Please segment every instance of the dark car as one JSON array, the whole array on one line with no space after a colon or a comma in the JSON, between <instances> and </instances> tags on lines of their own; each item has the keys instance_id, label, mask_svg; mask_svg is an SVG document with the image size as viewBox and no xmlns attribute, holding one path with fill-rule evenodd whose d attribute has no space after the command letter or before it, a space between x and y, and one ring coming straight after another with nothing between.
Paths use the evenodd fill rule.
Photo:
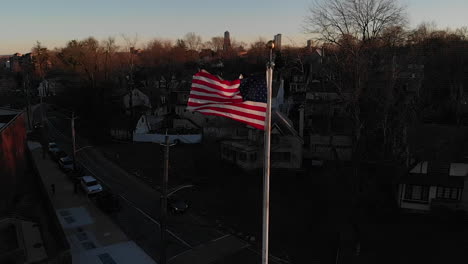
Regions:
<instances>
[{"instance_id":1,"label":"dark car","mask_svg":"<svg viewBox=\"0 0 468 264\"><path fill-rule=\"evenodd\" d=\"M66 156L59 159L58 162L59 167L62 171L67 172L71 171L73 168L73 159L71 157L67 156Z\"/></svg>"},{"instance_id":2,"label":"dark car","mask_svg":"<svg viewBox=\"0 0 468 264\"><path fill-rule=\"evenodd\" d=\"M121 205L118 196L115 195L108 191L105 190L101 192L97 194L96 193L95 199L97 206L104 212L109 214L117 212L121 210Z\"/></svg>"},{"instance_id":3,"label":"dark car","mask_svg":"<svg viewBox=\"0 0 468 264\"><path fill-rule=\"evenodd\" d=\"M79 178L86 175L87 174L84 168L78 163L74 166L76 166L74 170L73 169L67 172L67 175L74 181L79 181Z\"/></svg>"},{"instance_id":4,"label":"dark car","mask_svg":"<svg viewBox=\"0 0 468 264\"><path fill-rule=\"evenodd\" d=\"M185 201L175 198L171 198L168 198L168 208L171 213L175 214L180 213L184 213L189 207L189 206Z\"/></svg>"},{"instance_id":5,"label":"dark car","mask_svg":"<svg viewBox=\"0 0 468 264\"><path fill-rule=\"evenodd\" d=\"M59 150L51 152L51 156L54 161L59 161L60 159L68 156L67 153L59 149Z\"/></svg>"}]
</instances>

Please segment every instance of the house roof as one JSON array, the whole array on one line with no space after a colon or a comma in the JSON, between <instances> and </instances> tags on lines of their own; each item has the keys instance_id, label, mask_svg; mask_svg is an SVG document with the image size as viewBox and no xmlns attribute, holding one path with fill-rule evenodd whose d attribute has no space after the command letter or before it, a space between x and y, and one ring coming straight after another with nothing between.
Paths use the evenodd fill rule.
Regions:
<instances>
[{"instance_id":1,"label":"house roof","mask_svg":"<svg viewBox=\"0 0 468 264\"><path fill-rule=\"evenodd\" d=\"M262 148L261 147L261 146L250 140L242 139L244 140L224 140L223 139L222 144L227 145L229 145L235 148L237 148L245 152L250 152L257 151Z\"/></svg>"},{"instance_id":2,"label":"house roof","mask_svg":"<svg viewBox=\"0 0 468 264\"><path fill-rule=\"evenodd\" d=\"M277 125L277 127L283 135L288 135L295 136L299 137L299 136L298 132L294 129L293 122L282 113L280 111L276 110L272 110L272 122L273 126Z\"/></svg>"},{"instance_id":3,"label":"house roof","mask_svg":"<svg viewBox=\"0 0 468 264\"><path fill-rule=\"evenodd\" d=\"M9 108L0 107L0 115L16 115L22 112L22 110L20 110Z\"/></svg>"},{"instance_id":4,"label":"house roof","mask_svg":"<svg viewBox=\"0 0 468 264\"><path fill-rule=\"evenodd\" d=\"M272 98L276 98L280 89L281 85L281 81L273 81L272 86Z\"/></svg>"},{"instance_id":5,"label":"house roof","mask_svg":"<svg viewBox=\"0 0 468 264\"><path fill-rule=\"evenodd\" d=\"M402 178L402 183L410 184L427 185L438 186L453 187L457 187L462 188L464 185L465 176L468 176L468 164L460 163L455 163L435 161L422 161L415 165L406 176Z\"/></svg>"}]
</instances>

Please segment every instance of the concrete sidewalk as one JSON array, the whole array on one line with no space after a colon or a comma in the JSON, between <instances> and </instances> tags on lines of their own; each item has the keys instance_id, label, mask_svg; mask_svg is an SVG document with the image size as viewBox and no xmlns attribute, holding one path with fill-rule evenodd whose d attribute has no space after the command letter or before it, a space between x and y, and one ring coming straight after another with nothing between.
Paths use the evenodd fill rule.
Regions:
<instances>
[{"instance_id":1,"label":"concrete sidewalk","mask_svg":"<svg viewBox=\"0 0 468 264\"><path fill-rule=\"evenodd\" d=\"M74 191L74 184L67 176L59 170L58 165L47 157L43 158L41 145L36 142L28 142L28 146L31 152L33 160L38 170L44 185L48 190L48 194L56 211L59 220L70 244L73 261L73 263L100 263L104 259L112 259L116 263L156 263L148 255L124 234L116 224L112 222L110 218L98 209L88 197L80 190L76 194ZM55 187L55 192L52 191L52 183Z\"/></svg>"}]
</instances>

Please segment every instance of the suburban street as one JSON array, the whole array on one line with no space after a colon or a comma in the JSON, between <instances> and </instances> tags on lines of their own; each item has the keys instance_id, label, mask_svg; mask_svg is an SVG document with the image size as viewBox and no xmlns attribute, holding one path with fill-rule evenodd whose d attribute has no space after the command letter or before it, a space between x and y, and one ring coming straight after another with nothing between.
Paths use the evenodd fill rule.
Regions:
<instances>
[{"instance_id":1,"label":"suburban street","mask_svg":"<svg viewBox=\"0 0 468 264\"><path fill-rule=\"evenodd\" d=\"M124 170L113 162L109 160L98 150L81 137L76 137L77 160L88 172L92 174L108 189L119 196L123 206L121 211L112 216L126 234L134 240L153 258L158 259L160 246L159 214L160 206L160 193L154 188ZM198 215L193 212L175 215L169 214L168 223L168 237L167 252L168 260L177 262L177 258L190 253L192 259L197 257L197 248L203 248L209 246L210 252L209 259L215 259L219 258L222 263L224 257L233 253L246 250L251 253L237 253L245 258L245 263L254 263L260 257L256 250L245 241L225 232L218 230L216 223ZM48 112L47 127L50 142L55 141L66 153L72 153L70 121L60 112ZM39 106L34 112L34 123L41 118ZM272 263L281 263L276 261L272 257ZM203 258L202 252L199 257Z\"/></svg>"}]
</instances>

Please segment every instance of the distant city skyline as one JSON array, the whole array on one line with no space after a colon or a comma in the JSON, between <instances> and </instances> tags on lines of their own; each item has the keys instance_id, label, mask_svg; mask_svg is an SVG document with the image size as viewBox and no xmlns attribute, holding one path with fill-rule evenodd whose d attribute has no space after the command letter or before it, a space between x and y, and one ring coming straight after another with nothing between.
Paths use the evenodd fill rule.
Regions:
<instances>
[{"instance_id":1,"label":"distant city skyline","mask_svg":"<svg viewBox=\"0 0 468 264\"><path fill-rule=\"evenodd\" d=\"M99 40L112 36L122 45L122 34L131 37L138 35L138 46L143 45L150 40L156 38L175 40L190 32L202 35L204 42L215 36L222 36L225 31L229 31L232 39L251 43L261 37L272 40L275 35L281 32L283 45L306 45L306 40L311 38L311 35L304 34L302 30L304 17L308 14L307 10L310 5L311 0L295 0L293 4L286 1L274 0L266 1L262 0L256 1L239 0L226 2L210 0L200 1L181 0L173 1L151 0L102 0L98 1L88 0L75 1L53 0L36 1L30 0L19 0L0 4L2 12L0 19L2 30L0 40L0 55L12 54L16 52L28 53L38 40L48 48L62 47L71 39L82 39L92 36ZM407 7L410 26L414 27L423 22L434 22L439 28L468 26L468 0L402 0L401 3Z\"/></svg>"}]
</instances>

